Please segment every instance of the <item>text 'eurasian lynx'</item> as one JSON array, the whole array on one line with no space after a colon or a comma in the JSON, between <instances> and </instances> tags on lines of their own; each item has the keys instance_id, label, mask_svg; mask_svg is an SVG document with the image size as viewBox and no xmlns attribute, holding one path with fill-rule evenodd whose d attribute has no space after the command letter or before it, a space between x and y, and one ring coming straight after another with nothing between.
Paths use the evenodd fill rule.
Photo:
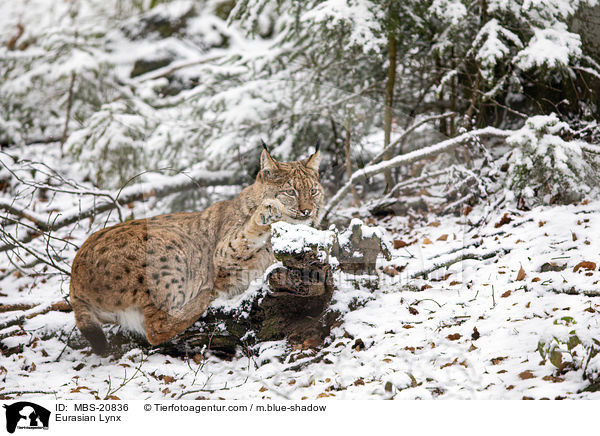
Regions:
<instances>
[{"instance_id":1,"label":"text 'eurasian lynx'","mask_svg":"<svg viewBox=\"0 0 600 436\"><path fill-rule=\"evenodd\" d=\"M199 318L213 299L221 294L234 294L244 291L252 279L261 275L268 266L274 262L270 241L270 224L280 220L292 223L316 224L324 200L322 188L318 180L319 150L307 159L288 163L275 161L265 149L261 156L261 169L254 184L246 188L234 199L217 203L201 212L168 214L125 222L99 231L90 236L79 250L73 262L70 290L70 296L77 326L91 344L94 352L105 355L109 346L101 327L102 323L115 323L144 334L150 344L156 345L169 339L187 328Z\"/></svg>"}]
</instances>

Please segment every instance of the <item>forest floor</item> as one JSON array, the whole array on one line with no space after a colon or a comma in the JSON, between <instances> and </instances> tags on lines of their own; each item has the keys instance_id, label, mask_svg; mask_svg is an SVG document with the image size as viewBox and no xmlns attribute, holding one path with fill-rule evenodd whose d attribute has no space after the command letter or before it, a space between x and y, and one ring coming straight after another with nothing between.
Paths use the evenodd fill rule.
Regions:
<instances>
[{"instance_id":1,"label":"forest floor","mask_svg":"<svg viewBox=\"0 0 600 436\"><path fill-rule=\"evenodd\" d=\"M346 307L341 324L333 330L330 339L319 349L293 349L284 341L260 343L251 353L241 349L235 357L224 359L204 349L187 357L172 357L148 348L129 347L121 357L100 357L91 354L88 347L75 349L68 345L80 342L73 316L64 302L68 294L68 283L58 277L30 276L14 273L0 281L0 307L22 304L22 309L0 312L0 338L6 355L0 360L0 397L5 398L40 398L38 391L46 392L48 399L269 399L314 399L318 398L355 399L383 398L406 399L563 399L600 399L599 392L585 391L591 375L598 373L593 344L600 336L600 274L597 269L600 240L600 202L584 202L578 205L542 207L529 211L506 210L488 213L476 207L467 217L428 217L424 223L393 216L368 223L381 225L395 245L392 261L380 260L377 290L364 285L368 278L336 275L335 305ZM25 317L18 323L5 327L19 317ZM433 270L425 277L420 273Z\"/></svg>"}]
</instances>

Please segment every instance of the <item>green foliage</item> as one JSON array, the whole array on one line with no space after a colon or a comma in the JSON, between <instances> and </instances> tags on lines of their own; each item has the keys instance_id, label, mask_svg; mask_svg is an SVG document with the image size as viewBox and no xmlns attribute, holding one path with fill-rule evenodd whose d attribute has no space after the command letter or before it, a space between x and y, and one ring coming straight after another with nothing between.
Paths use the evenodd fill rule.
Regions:
<instances>
[{"instance_id":1,"label":"green foliage","mask_svg":"<svg viewBox=\"0 0 600 436\"><path fill-rule=\"evenodd\" d=\"M584 378L595 384L600 383L600 341L594 337L590 337L588 331L581 331L573 327L578 323L571 317L564 317L553 321L556 327L551 335L546 335L539 340L537 350L543 360L547 360L556 368L558 372L562 372L568 369L575 370L582 370Z\"/></svg>"},{"instance_id":2,"label":"green foliage","mask_svg":"<svg viewBox=\"0 0 600 436\"><path fill-rule=\"evenodd\" d=\"M516 197L520 205L528 207L538 204L571 203L580 200L591 192L593 186L597 184L598 178L597 174L590 162L584 155L581 142L572 140L568 142L561 137L570 131L568 124L558 120L557 115L553 114L548 116L538 116L530 118L526 121L525 126L508 138L508 142L513 148L509 161L511 165L508 174L508 187Z\"/></svg>"}]
</instances>

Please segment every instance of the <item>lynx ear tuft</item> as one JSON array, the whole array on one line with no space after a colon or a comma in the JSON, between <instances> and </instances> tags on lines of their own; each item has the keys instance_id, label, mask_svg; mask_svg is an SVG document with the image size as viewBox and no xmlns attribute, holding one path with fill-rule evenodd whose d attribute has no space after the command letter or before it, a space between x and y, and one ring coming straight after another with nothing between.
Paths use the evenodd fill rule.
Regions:
<instances>
[{"instance_id":1,"label":"lynx ear tuft","mask_svg":"<svg viewBox=\"0 0 600 436\"><path fill-rule=\"evenodd\" d=\"M319 150L317 147L317 149L313 155L312 155L304 161L305 166L315 171L316 172L318 172L321 159L321 155Z\"/></svg>"},{"instance_id":2,"label":"lynx ear tuft","mask_svg":"<svg viewBox=\"0 0 600 436\"><path fill-rule=\"evenodd\" d=\"M261 170L268 170L273 171L278 169L278 165L276 161L271 157L266 147L266 144L262 143L264 148L264 149L261 153L261 160L260 158L261 166Z\"/></svg>"}]
</instances>

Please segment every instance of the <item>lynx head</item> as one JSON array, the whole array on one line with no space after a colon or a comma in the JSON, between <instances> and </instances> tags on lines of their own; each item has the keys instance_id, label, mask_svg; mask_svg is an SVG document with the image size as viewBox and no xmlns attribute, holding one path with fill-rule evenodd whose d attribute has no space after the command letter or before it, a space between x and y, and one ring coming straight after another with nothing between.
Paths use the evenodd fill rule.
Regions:
<instances>
[{"instance_id":1,"label":"lynx head","mask_svg":"<svg viewBox=\"0 0 600 436\"><path fill-rule=\"evenodd\" d=\"M260 188L262 199L275 198L281 202L284 207L282 220L294 224L300 224L315 225L318 221L319 215L324 203L324 192L319 180L319 173L320 153L318 143L315 153L306 159L293 162L278 162L270 155L264 143L263 144L264 149L261 155L261 169L257 176L256 182Z\"/></svg>"}]
</instances>

